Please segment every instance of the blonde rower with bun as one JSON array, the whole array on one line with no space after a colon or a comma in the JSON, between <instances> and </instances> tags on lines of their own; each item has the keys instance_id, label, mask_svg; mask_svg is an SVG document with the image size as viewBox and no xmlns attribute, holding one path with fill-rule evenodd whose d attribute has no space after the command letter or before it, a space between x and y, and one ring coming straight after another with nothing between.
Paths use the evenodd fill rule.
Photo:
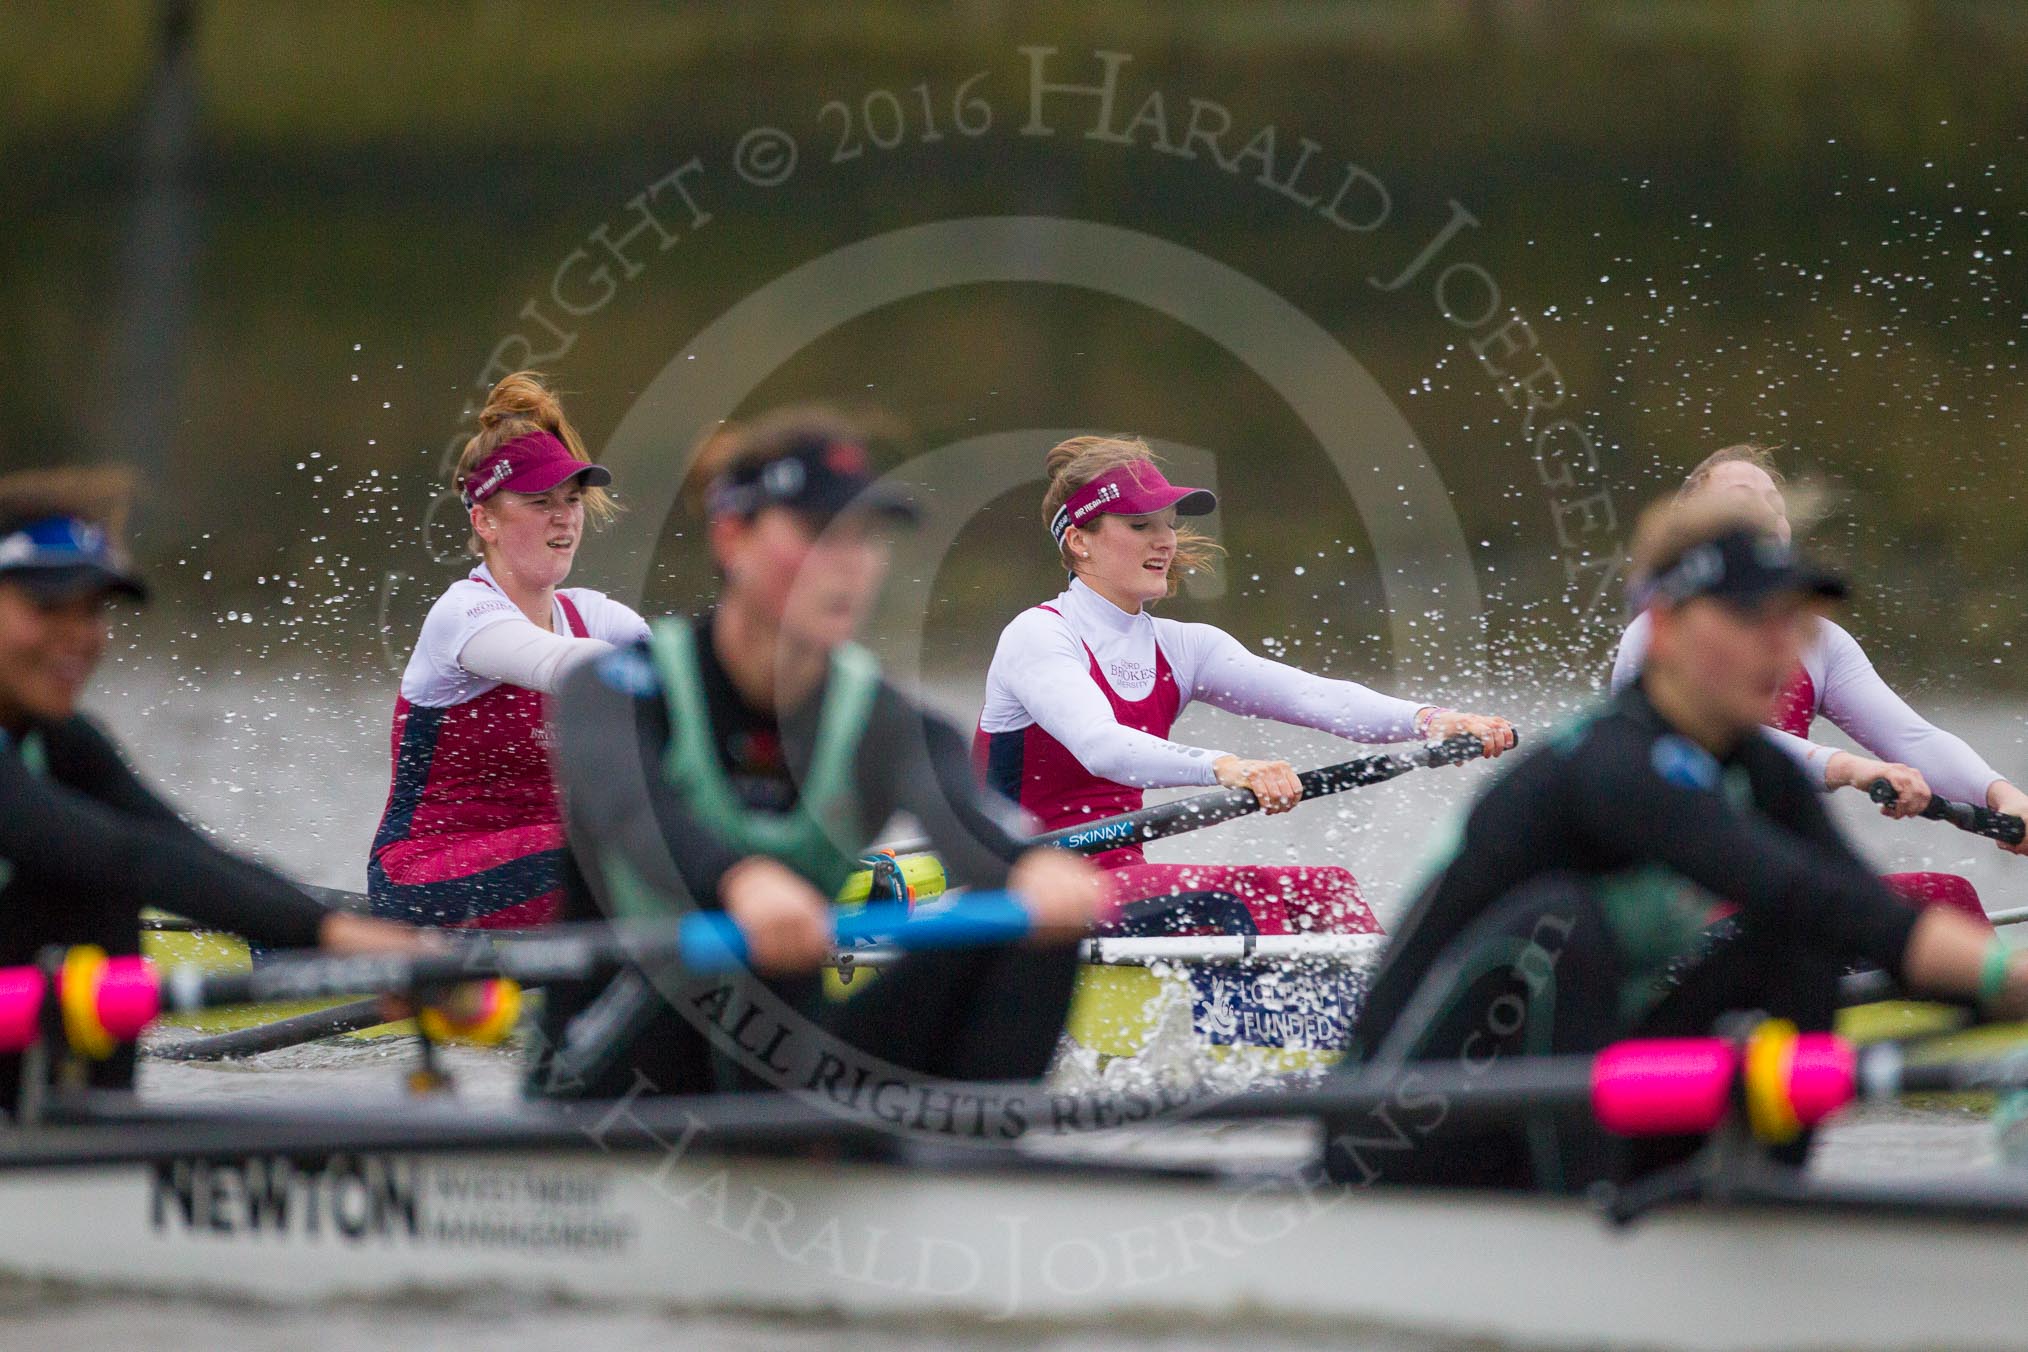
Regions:
<instances>
[{"instance_id":1,"label":"blonde rower with bun","mask_svg":"<svg viewBox=\"0 0 2028 1352\"><path fill-rule=\"evenodd\" d=\"M595 590L564 587L588 524L602 524L614 514L608 470L593 464L554 391L535 372L516 372L495 385L452 475L471 522L467 550L479 561L468 576L453 583L429 612L401 682L393 723L391 788L368 868L374 913L437 926L525 927L553 919L561 902L563 831L552 777L543 699L575 663L646 637L643 617Z\"/></svg>"},{"instance_id":2,"label":"blonde rower with bun","mask_svg":"<svg viewBox=\"0 0 2028 1352\"><path fill-rule=\"evenodd\" d=\"M1215 545L1178 522L1214 509L1212 492L1169 484L1152 449L1138 437L1078 436L1048 451L1042 515L1071 583L1058 597L1023 612L1005 627L992 660L973 752L984 780L1052 830L1138 809L1147 788L1228 786L1250 788L1268 813L1288 811L1301 797L1296 772L1285 760L1178 742L1170 736L1176 717L1194 699L1240 714L1321 730L1356 742L1396 742L1474 734L1495 757L1514 745L1514 730L1504 718L1453 711L1430 702L1391 697L1353 682L1324 678L1254 654L1216 626L1156 618L1150 607L1175 594L1178 568L1205 567ZM1297 928L1372 929L1375 925L1346 870L1149 865L1136 847L1103 854L1116 906L1197 896L1228 917L1236 897L1264 933Z\"/></svg>"}]
</instances>

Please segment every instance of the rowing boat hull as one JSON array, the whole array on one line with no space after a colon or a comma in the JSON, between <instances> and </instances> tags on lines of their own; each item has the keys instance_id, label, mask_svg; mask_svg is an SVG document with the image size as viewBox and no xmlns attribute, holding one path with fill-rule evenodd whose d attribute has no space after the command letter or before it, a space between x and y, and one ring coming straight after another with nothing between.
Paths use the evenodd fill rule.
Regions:
<instances>
[{"instance_id":1,"label":"rowing boat hull","mask_svg":"<svg viewBox=\"0 0 2028 1352\"><path fill-rule=\"evenodd\" d=\"M2028 1223L1903 1208L1718 1207L1667 1214L1615 1231L1577 1202L1406 1191L1305 1191L1288 1178L1244 1183L1120 1170L944 1168L598 1152L424 1156L340 1156L320 1174L290 1174L261 1160L0 1174L0 1268L31 1278L287 1303L485 1289L659 1308L1032 1321L1229 1321L1236 1332L1273 1320L1342 1329L1354 1322L1529 1343L1698 1349L2012 1347L2020 1345L2019 1275L2028 1269Z\"/></svg>"}]
</instances>

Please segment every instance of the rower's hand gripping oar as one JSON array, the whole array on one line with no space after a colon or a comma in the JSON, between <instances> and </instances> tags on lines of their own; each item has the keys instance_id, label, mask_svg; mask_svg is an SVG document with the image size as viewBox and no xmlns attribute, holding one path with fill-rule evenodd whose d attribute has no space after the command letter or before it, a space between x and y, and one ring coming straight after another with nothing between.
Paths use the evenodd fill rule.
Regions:
<instances>
[{"instance_id":1,"label":"rower's hand gripping oar","mask_svg":"<svg viewBox=\"0 0 2028 1352\"><path fill-rule=\"evenodd\" d=\"M159 974L144 957L109 957L95 948L73 948L52 965L0 969L0 1053L19 1052L40 1041L46 1024L54 1024L64 1043L84 1055L103 1059L121 1042L134 1040L160 1014L234 1005L318 999L374 993L420 994L435 1005L418 1017L439 1021L430 1034L497 1040L513 1030L522 986L584 979L619 966L672 964L701 975L743 966L748 946L736 924L721 912L696 912L670 922L558 927L515 942L480 942L439 953L330 956L311 954L275 957L249 971L220 973L184 966ZM879 903L835 917L840 944L873 943L900 950L980 946L1022 940L1033 928L1028 909L1010 892L986 892L915 906Z\"/></svg>"},{"instance_id":2,"label":"rower's hand gripping oar","mask_svg":"<svg viewBox=\"0 0 2028 1352\"><path fill-rule=\"evenodd\" d=\"M834 919L836 946L849 952L855 945L876 944L898 951L980 946L1013 942L1026 937L1032 928L1031 915L1013 894L1005 891L973 893L922 903L870 903L855 911L838 913ZM697 972L723 971L745 966L748 955L746 937L730 917L718 912L697 912L684 916L679 924L680 963Z\"/></svg>"},{"instance_id":3,"label":"rower's hand gripping oar","mask_svg":"<svg viewBox=\"0 0 2028 1352\"><path fill-rule=\"evenodd\" d=\"M1241 787L1216 790L1147 807L1134 812L1036 836L1031 843L1091 854L1152 842L1252 814L1260 809L1259 799L1249 788ZM1382 783L1416 769L1461 764L1484 756L1484 743L1476 736L1464 734L1405 753L1378 754L1299 772L1302 802L1352 789Z\"/></svg>"},{"instance_id":4,"label":"rower's hand gripping oar","mask_svg":"<svg viewBox=\"0 0 2028 1352\"><path fill-rule=\"evenodd\" d=\"M1955 801L1934 795L1919 815L1928 819L1948 822L1963 831L1988 837L2009 845L2019 845L2028 834L2028 824L2020 817L1970 803ZM1873 781L1868 794L1877 804L1888 805L1898 801L1899 793L1891 782L1884 778Z\"/></svg>"}]
</instances>

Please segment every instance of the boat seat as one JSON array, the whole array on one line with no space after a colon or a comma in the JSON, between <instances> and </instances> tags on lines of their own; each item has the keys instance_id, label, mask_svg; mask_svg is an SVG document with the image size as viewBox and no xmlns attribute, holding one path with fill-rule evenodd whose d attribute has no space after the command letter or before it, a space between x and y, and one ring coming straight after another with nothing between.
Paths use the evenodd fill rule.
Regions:
<instances>
[{"instance_id":1,"label":"boat seat","mask_svg":"<svg viewBox=\"0 0 2028 1352\"><path fill-rule=\"evenodd\" d=\"M1224 892L1194 891L1139 898L1123 902L1095 932L1102 938L1132 937L1137 938L1213 934L1259 934L1259 927L1251 911L1239 897Z\"/></svg>"},{"instance_id":2,"label":"boat seat","mask_svg":"<svg viewBox=\"0 0 2028 1352\"><path fill-rule=\"evenodd\" d=\"M1163 903L1178 903L1181 899L1217 896L1238 904L1252 928L1242 928L1231 910L1222 913L1226 922L1213 932L1277 935L1300 933L1381 934L1381 926L1361 896L1352 873L1339 867L1202 864L1135 864L1106 871L1099 921L1102 928L1128 916L1128 907L1135 907L1134 916L1158 914ZM1208 932L1207 929L1151 931L1157 933ZM1210 915L1199 902L1197 914Z\"/></svg>"},{"instance_id":3,"label":"boat seat","mask_svg":"<svg viewBox=\"0 0 2028 1352\"><path fill-rule=\"evenodd\" d=\"M1989 928L1991 923L1977 890L1969 880L1961 876L1938 872L1904 872L1884 875L1882 880L1903 899L1919 907L1940 906L1957 911Z\"/></svg>"}]
</instances>

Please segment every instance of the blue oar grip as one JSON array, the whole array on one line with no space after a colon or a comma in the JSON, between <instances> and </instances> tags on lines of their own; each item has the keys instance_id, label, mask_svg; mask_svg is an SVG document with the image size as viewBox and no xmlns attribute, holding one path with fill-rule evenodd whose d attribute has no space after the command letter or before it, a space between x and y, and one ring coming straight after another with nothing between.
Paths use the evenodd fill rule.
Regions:
<instances>
[{"instance_id":1,"label":"blue oar grip","mask_svg":"<svg viewBox=\"0 0 2028 1352\"><path fill-rule=\"evenodd\" d=\"M874 942L906 951L975 946L1016 941L1027 936L1032 927L1029 914L1012 893L1000 892L974 893L913 908L897 903L875 903L837 917L836 938L841 947ZM745 966L748 960L748 945L738 925L722 912L693 912L678 921L683 966L695 972L723 971Z\"/></svg>"},{"instance_id":2,"label":"blue oar grip","mask_svg":"<svg viewBox=\"0 0 2028 1352\"><path fill-rule=\"evenodd\" d=\"M1015 941L1027 936L1032 926L1029 913L1010 892L970 893L944 901L929 903L913 908L891 903L871 905L838 918L837 937L839 944L880 943L904 950L974 946Z\"/></svg>"},{"instance_id":3,"label":"blue oar grip","mask_svg":"<svg viewBox=\"0 0 2028 1352\"><path fill-rule=\"evenodd\" d=\"M679 920L679 939L683 965L690 970L705 972L724 971L744 966L748 958L748 947L744 934L733 920L722 912L692 912Z\"/></svg>"}]
</instances>

